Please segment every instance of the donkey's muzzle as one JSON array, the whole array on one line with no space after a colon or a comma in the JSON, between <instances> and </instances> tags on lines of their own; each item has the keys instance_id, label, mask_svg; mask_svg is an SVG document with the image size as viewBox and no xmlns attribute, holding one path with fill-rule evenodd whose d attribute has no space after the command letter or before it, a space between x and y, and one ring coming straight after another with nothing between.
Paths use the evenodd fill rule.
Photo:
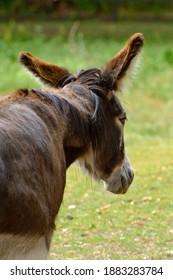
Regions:
<instances>
[{"instance_id":1,"label":"donkey's muzzle","mask_svg":"<svg viewBox=\"0 0 173 280\"><path fill-rule=\"evenodd\" d=\"M134 173L131 166L129 161L127 157L126 157L123 165L122 168L118 169L115 169L115 170L108 179L104 182L105 188L107 190L113 193L118 194L122 194L126 193L132 182L134 177Z\"/></svg>"}]
</instances>

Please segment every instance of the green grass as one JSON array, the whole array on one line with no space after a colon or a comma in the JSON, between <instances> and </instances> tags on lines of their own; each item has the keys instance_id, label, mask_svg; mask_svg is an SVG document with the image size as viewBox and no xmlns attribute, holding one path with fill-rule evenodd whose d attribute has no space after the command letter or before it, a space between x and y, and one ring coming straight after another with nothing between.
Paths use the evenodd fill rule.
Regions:
<instances>
[{"instance_id":1,"label":"green grass","mask_svg":"<svg viewBox=\"0 0 173 280\"><path fill-rule=\"evenodd\" d=\"M126 149L135 171L135 180L128 193L122 196L114 195L105 191L102 184L94 182L75 165L69 168L67 175L67 181L63 204L56 221L57 227L51 248L50 259L173 259L173 150L172 146L173 130L172 126L173 118L173 50L172 46L173 38L173 23L100 23L96 21L91 23L87 22L73 24L69 22L59 23L38 23L32 24L26 22L25 25L13 23L1 25L0 30L0 59L1 63L0 72L1 81L0 86L0 92L4 94L19 87L39 87L35 81L24 71L17 61L17 56L20 51L27 51L41 58L64 66L73 71L89 67L99 67L116 53L121 48L128 37L135 32L143 32L146 39L142 61L137 76L130 87L129 93L121 97L128 114L128 121L125 128L125 135Z\"/></svg>"}]
</instances>

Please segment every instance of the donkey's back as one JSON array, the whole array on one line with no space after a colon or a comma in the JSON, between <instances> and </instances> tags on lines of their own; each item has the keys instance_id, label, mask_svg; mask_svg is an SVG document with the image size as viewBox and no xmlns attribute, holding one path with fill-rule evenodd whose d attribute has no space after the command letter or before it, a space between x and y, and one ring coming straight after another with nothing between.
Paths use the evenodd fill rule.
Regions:
<instances>
[{"instance_id":1,"label":"donkey's back","mask_svg":"<svg viewBox=\"0 0 173 280\"><path fill-rule=\"evenodd\" d=\"M28 95L27 99L21 91L13 95L12 97L1 99L0 106L0 202L0 259L15 258L29 258L34 254L32 257L39 258L38 252L41 250L43 258L47 258L45 253L48 250L51 233L54 228L54 220L62 199L64 185L65 183L65 163L62 154L62 149L59 129L56 127L57 115L55 120L54 110L44 104L40 104L40 100L36 99L32 100ZM35 248L33 253L31 248Z\"/></svg>"}]
</instances>

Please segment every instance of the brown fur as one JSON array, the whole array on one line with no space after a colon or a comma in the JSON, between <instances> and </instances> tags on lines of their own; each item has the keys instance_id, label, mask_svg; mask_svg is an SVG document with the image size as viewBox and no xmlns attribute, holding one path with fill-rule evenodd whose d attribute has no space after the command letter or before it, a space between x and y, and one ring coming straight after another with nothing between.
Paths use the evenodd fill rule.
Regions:
<instances>
[{"instance_id":1,"label":"brown fur","mask_svg":"<svg viewBox=\"0 0 173 280\"><path fill-rule=\"evenodd\" d=\"M0 218L0 234L27 235L45 236L48 248L54 226L55 219L62 201L66 179L66 169L77 159L95 178L105 180L109 178L115 168L123 165L125 156L123 134L123 126L126 115L117 97L111 90L118 88L117 84L127 72L132 60L139 52L143 44L142 34L135 34L129 41L123 50L116 56L101 70L95 68L81 71L75 75L61 67L43 62L27 53L20 53L20 62L40 80L55 89L35 90L19 90L11 95L1 98L0 103ZM133 178L129 175L128 181L128 187Z\"/></svg>"}]
</instances>

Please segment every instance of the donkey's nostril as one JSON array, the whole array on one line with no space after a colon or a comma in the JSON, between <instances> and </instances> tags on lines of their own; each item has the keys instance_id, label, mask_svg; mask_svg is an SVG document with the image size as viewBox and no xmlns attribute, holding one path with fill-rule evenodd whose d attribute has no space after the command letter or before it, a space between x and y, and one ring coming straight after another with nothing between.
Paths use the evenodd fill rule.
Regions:
<instances>
[{"instance_id":1,"label":"donkey's nostril","mask_svg":"<svg viewBox=\"0 0 173 280\"><path fill-rule=\"evenodd\" d=\"M128 175L131 181L133 181L134 177L134 173L132 169L129 169L128 171Z\"/></svg>"},{"instance_id":2,"label":"donkey's nostril","mask_svg":"<svg viewBox=\"0 0 173 280\"><path fill-rule=\"evenodd\" d=\"M124 188L127 184L127 181L126 176L122 175L121 176L121 183Z\"/></svg>"}]
</instances>

